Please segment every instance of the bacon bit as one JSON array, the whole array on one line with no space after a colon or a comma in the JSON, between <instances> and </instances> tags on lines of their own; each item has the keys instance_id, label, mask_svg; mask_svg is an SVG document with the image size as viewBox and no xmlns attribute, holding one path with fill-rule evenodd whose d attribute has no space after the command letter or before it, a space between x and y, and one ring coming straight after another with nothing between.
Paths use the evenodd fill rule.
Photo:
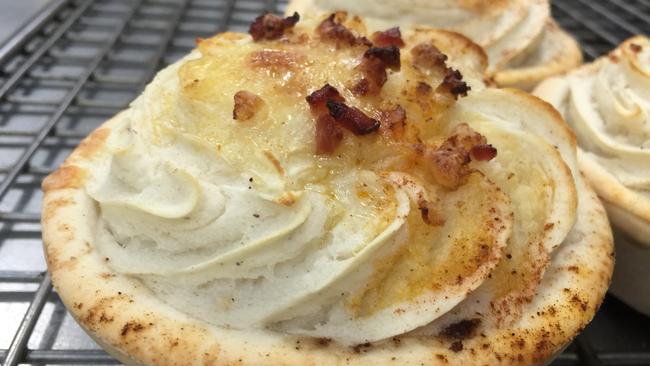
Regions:
<instances>
[{"instance_id":1,"label":"bacon bit","mask_svg":"<svg viewBox=\"0 0 650 366\"><path fill-rule=\"evenodd\" d=\"M318 114L324 113L328 113L328 110L326 108L326 103L328 100L332 100L340 102L344 102L344 98L340 94L337 89L329 84L325 84L322 88L313 92L305 98L309 105L312 112Z\"/></svg>"},{"instance_id":2,"label":"bacon bit","mask_svg":"<svg viewBox=\"0 0 650 366\"><path fill-rule=\"evenodd\" d=\"M400 61L400 51L398 47L394 46L388 46L386 47L372 47L367 50L366 51L363 56L364 59L376 59L380 60L383 66L390 69L394 71L399 71L401 66Z\"/></svg>"},{"instance_id":3,"label":"bacon bit","mask_svg":"<svg viewBox=\"0 0 650 366\"><path fill-rule=\"evenodd\" d=\"M496 157L498 151L492 145L488 144L480 144L475 146L470 150L470 154L473 160L480 161L489 161Z\"/></svg>"},{"instance_id":4,"label":"bacon bit","mask_svg":"<svg viewBox=\"0 0 650 366\"><path fill-rule=\"evenodd\" d=\"M445 62L447 61L448 57L444 54L434 45L430 43L422 43L412 48L410 52L413 57L413 61L414 65L420 67L428 69L445 68L446 66Z\"/></svg>"},{"instance_id":5,"label":"bacon bit","mask_svg":"<svg viewBox=\"0 0 650 366\"><path fill-rule=\"evenodd\" d=\"M487 140L484 136L473 130L470 126L465 123L461 123L454 128L451 134L441 146L440 148L446 150L462 150L469 151L476 145L486 144Z\"/></svg>"},{"instance_id":6,"label":"bacon bit","mask_svg":"<svg viewBox=\"0 0 650 366\"><path fill-rule=\"evenodd\" d=\"M336 19L336 14L334 13L327 18L317 27L316 31L323 40L334 42L338 48L344 43L350 46L362 45L370 47L373 44L365 37L357 36Z\"/></svg>"},{"instance_id":7,"label":"bacon bit","mask_svg":"<svg viewBox=\"0 0 650 366\"><path fill-rule=\"evenodd\" d=\"M376 131L380 126L380 122L375 119L369 117L357 108L348 106L342 102L331 100L325 102L331 116L344 127L357 135L365 135Z\"/></svg>"},{"instance_id":8,"label":"bacon bit","mask_svg":"<svg viewBox=\"0 0 650 366\"><path fill-rule=\"evenodd\" d=\"M429 95L432 91L432 87L428 84L425 82L418 82L418 84L416 87L416 93L419 95L424 96Z\"/></svg>"},{"instance_id":9,"label":"bacon bit","mask_svg":"<svg viewBox=\"0 0 650 366\"><path fill-rule=\"evenodd\" d=\"M328 114L320 114L317 120L316 127L316 154L329 154L333 153L343 140L343 132L334 119Z\"/></svg>"},{"instance_id":10,"label":"bacon bit","mask_svg":"<svg viewBox=\"0 0 650 366\"><path fill-rule=\"evenodd\" d=\"M292 16L287 17L283 19L275 14L268 13L258 16L250 26L249 31L254 41L265 40L272 40L280 38L286 30L291 28L299 21L300 17L298 13L294 12Z\"/></svg>"},{"instance_id":11,"label":"bacon bit","mask_svg":"<svg viewBox=\"0 0 650 366\"><path fill-rule=\"evenodd\" d=\"M633 52L637 53L639 53L643 50L642 46L634 43L632 43L630 44L630 48Z\"/></svg>"},{"instance_id":12,"label":"bacon bit","mask_svg":"<svg viewBox=\"0 0 650 366\"><path fill-rule=\"evenodd\" d=\"M392 110L385 110L381 112L381 118L382 126L384 126L391 131L392 135L397 139L399 139L404 135L406 124L406 112L400 105L396 105Z\"/></svg>"},{"instance_id":13,"label":"bacon bit","mask_svg":"<svg viewBox=\"0 0 650 366\"><path fill-rule=\"evenodd\" d=\"M356 95L377 95L387 80L387 67L397 72L400 68L400 53L399 48L392 46L386 47L371 47L364 53L362 62L356 67L364 76L355 83L351 90Z\"/></svg>"},{"instance_id":14,"label":"bacon bit","mask_svg":"<svg viewBox=\"0 0 650 366\"><path fill-rule=\"evenodd\" d=\"M447 68L445 76L443 81L438 88L438 90L450 92L457 101L458 96L467 96L468 91L472 89L462 80L462 74L457 70L451 68Z\"/></svg>"},{"instance_id":15,"label":"bacon bit","mask_svg":"<svg viewBox=\"0 0 650 366\"><path fill-rule=\"evenodd\" d=\"M264 103L262 99L258 96L245 90L240 90L234 96L233 119L240 121L246 121L252 118L258 110L262 107Z\"/></svg>"},{"instance_id":16,"label":"bacon bit","mask_svg":"<svg viewBox=\"0 0 650 366\"><path fill-rule=\"evenodd\" d=\"M373 33L372 38L375 45L379 47L394 46L402 48L405 44L401 37L401 33L399 27L394 27L384 31L378 32Z\"/></svg>"},{"instance_id":17,"label":"bacon bit","mask_svg":"<svg viewBox=\"0 0 650 366\"><path fill-rule=\"evenodd\" d=\"M466 124L460 124L454 128L451 135L447 139L441 146L436 149L425 149L424 153L432 164L428 167L430 172L438 184L450 189L456 189L463 183L471 171L468 165L471 161L471 152L477 145L486 145L486 138L472 129Z\"/></svg>"},{"instance_id":18,"label":"bacon bit","mask_svg":"<svg viewBox=\"0 0 650 366\"><path fill-rule=\"evenodd\" d=\"M467 96L467 92L471 89L462 79L462 75L459 71L447 66L446 63L448 57L439 50L435 45L428 43L421 43L411 50L414 65L420 67L432 70L439 69L444 70L445 75L442 83L438 86L437 91L451 94L456 101L459 96Z\"/></svg>"}]
</instances>

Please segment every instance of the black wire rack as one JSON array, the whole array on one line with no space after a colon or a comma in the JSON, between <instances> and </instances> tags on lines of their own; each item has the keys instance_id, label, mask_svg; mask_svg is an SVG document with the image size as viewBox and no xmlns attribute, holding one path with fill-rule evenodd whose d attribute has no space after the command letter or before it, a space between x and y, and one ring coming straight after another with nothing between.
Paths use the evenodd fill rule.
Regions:
<instances>
[{"instance_id":1,"label":"black wire rack","mask_svg":"<svg viewBox=\"0 0 650 366\"><path fill-rule=\"evenodd\" d=\"M67 312L51 286L42 252L40 225L41 180L59 165L84 136L121 109L140 92L156 71L178 59L193 48L196 38L226 30L245 31L252 20L263 11L283 12L284 1L263 0L54 0L0 48L0 359L4 365L51 365L74 364L101 365L118 363L87 337ZM567 366L650 365L650 320L611 297L607 297L595 320L553 364ZM580 40L587 61L599 56L633 34L650 34L650 0L556 0L553 4L554 15L562 25Z\"/></svg>"}]
</instances>

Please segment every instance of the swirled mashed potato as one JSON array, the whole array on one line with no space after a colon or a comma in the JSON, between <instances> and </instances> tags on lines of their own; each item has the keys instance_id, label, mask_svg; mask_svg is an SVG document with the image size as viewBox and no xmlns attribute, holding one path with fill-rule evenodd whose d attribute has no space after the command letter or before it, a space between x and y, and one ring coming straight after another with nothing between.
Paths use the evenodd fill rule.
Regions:
<instances>
[{"instance_id":1,"label":"swirled mashed potato","mask_svg":"<svg viewBox=\"0 0 650 366\"><path fill-rule=\"evenodd\" d=\"M540 137L523 131L520 115L513 119L499 91L485 90L481 79L487 62L481 50L465 38L450 32L419 29L400 34L395 30L369 35L360 19L341 13L297 23L297 15L283 20L269 15L258 18L249 35L226 33L199 41L196 51L161 72L112 128L105 147L88 170L86 190L101 208L95 244L114 271L139 279L159 298L183 312L214 325L239 329L264 328L283 333L331 338L343 344L357 344L397 336L428 324L444 326L483 312L485 322L505 323L517 318L520 307L532 298L553 253L574 224L576 204L570 145L551 146ZM464 299L473 305L457 307Z\"/></svg>"}]
</instances>

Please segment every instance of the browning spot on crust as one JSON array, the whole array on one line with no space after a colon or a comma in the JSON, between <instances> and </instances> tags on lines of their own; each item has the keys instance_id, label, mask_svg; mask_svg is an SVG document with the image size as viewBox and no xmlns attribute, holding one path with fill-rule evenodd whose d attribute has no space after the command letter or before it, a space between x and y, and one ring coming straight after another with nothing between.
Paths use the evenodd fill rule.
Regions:
<instances>
[{"instance_id":1,"label":"browning spot on crust","mask_svg":"<svg viewBox=\"0 0 650 366\"><path fill-rule=\"evenodd\" d=\"M257 96L257 95L247 91L243 90L236 92L234 98L233 119L240 121L245 121L249 120L263 107L264 103L261 97Z\"/></svg>"},{"instance_id":2,"label":"browning spot on crust","mask_svg":"<svg viewBox=\"0 0 650 366\"><path fill-rule=\"evenodd\" d=\"M635 43L630 43L630 48L633 52L638 53L639 53L643 50L642 46Z\"/></svg>"},{"instance_id":3,"label":"browning spot on crust","mask_svg":"<svg viewBox=\"0 0 650 366\"><path fill-rule=\"evenodd\" d=\"M110 129L106 127L100 127L92 132L90 135L83 139L75 151L75 155L79 156L83 158L87 159L93 156L103 145L110 132Z\"/></svg>"},{"instance_id":4,"label":"browning spot on crust","mask_svg":"<svg viewBox=\"0 0 650 366\"><path fill-rule=\"evenodd\" d=\"M144 329L145 329L145 327L142 323L135 321L128 321L122 328L120 332L121 336L126 336L130 332L138 332Z\"/></svg>"},{"instance_id":5,"label":"browning spot on crust","mask_svg":"<svg viewBox=\"0 0 650 366\"><path fill-rule=\"evenodd\" d=\"M350 30L342 24L340 19L337 18L337 13L333 13L320 24L316 29L317 34L325 41L335 43L337 47L341 47L343 45L354 46L361 45L370 47L372 44L365 36L357 36ZM338 14L340 17L341 13Z\"/></svg>"},{"instance_id":6,"label":"browning spot on crust","mask_svg":"<svg viewBox=\"0 0 650 366\"><path fill-rule=\"evenodd\" d=\"M457 353L463 350L463 343L460 341L454 341L451 345L449 349L454 352Z\"/></svg>"},{"instance_id":7,"label":"browning spot on crust","mask_svg":"<svg viewBox=\"0 0 650 366\"><path fill-rule=\"evenodd\" d=\"M324 347L328 347L332 340L331 338L317 338L316 340L316 344L319 346Z\"/></svg>"},{"instance_id":8,"label":"browning spot on crust","mask_svg":"<svg viewBox=\"0 0 650 366\"><path fill-rule=\"evenodd\" d=\"M376 32L371 37L374 44L379 47L385 47L389 46L402 47L405 45L404 41L402 40L401 33L399 27L394 27L384 31Z\"/></svg>"},{"instance_id":9,"label":"browning spot on crust","mask_svg":"<svg viewBox=\"0 0 650 366\"><path fill-rule=\"evenodd\" d=\"M274 156L272 152L266 150L262 152L268 160L272 163L276 170L280 175L284 175L286 173L285 172L279 160Z\"/></svg>"},{"instance_id":10,"label":"browning spot on crust","mask_svg":"<svg viewBox=\"0 0 650 366\"><path fill-rule=\"evenodd\" d=\"M272 40L280 38L285 32L287 30L291 28L299 21L300 17L298 13L295 11L293 15L285 18L284 19L276 15L269 13L267 13L257 17L251 25L249 31L254 41L265 40Z\"/></svg>"},{"instance_id":11,"label":"browning spot on crust","mask_svg":"<svg viewBox=\"0 0 650 366\"><path fill-rule=\"evenodd\" d=\"M575 273L578 274L580 273L579 267L577 266L569 266L567 269L570 271Z\"/></svg>"},{"instance_id":12,"label":"browning spot on crust","mask_svg":"<svg viewBox=\"0 0 650 366\"><path fill-rule=\"evenodd\" d=\"M440 336L450 339L463 340L474 336L477 329L481 323L481 319L476 318L472 319L468 319L462 320L456 323L451 324L445 328L441 331Z\"/></svg>"},{"instance_id":13,"label":"browning spot on crust","mask_svg":"<svg viewBox=\"0 0 650 366\"><path fill-rule=\"evenodd\" d=\"M62 189L79 188L83 185L86 173L83 169L73 165L64 165L52 173L43 180L42 187L43 191L46 192Z\"/></svg>"},{"instance_id":14,"label":"browning spot on crust","mask_svg":"<svg viewBox=\"0 0 650 366\"><path fill-rule=\"evenodd\" d=\"M353 350L355 353L368 352L369 348L372 346L371 343L367 342L366 343L360 344L357 345L353 347Z\"/></svg>"}]
</instances>

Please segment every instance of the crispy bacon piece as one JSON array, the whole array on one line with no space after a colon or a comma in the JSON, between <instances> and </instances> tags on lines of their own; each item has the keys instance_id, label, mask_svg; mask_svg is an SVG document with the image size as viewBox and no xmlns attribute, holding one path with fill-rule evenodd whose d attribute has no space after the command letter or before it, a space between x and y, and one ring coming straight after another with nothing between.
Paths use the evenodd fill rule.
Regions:
<instances>
[{"instance_id":1,"label":"crispy bacon piece","mask_svg":"<svg viewBox=\"0 0 650 366\"><path fill-rule=\"evenodd\" d=\"M384 31L378 32L373 33L372 40L375 45L379 47L385 47L390 46L403 47L405 44L401 37L401 33L399 27L394 27Z\"/></svg>"},{"instance_id":2,"label":"crispy bacon piece","mask_svg":"<svg viewBox=\"0 0 650 366\"><path fill-rule=\"evenodd\" d=\"M488 144L480 144L475 146L470 150L470 154L472 159L478 161L487 161L491 160L497 156L497 150L492 145Z\"/></svg>"},{"instance_id":3,"label":"crispy bacon piece","mask_svg":"<svg viewBox=\"0 0 650 366\"><path fill-rule=\"evenodd\" d=\"M430 162L429 170L436 182L442 186L451 189L455 189L462 185L471 171L467 165L471 161L468 154L463 151L451 150L439 150L427 151L427 157Z\"/></svg>"},{"instance_id":4,"label":"crispy bacon piece","mask_svg":"<svg viewBox=\"0 0 650 366\"><path fill-rule=\"evenodd\" d=\"M376 59L380 61L384 67L388 68L394 71L399 71L401 66L400 61L400 51L398 47L394 46L389 46L385 47L372 47L367 50L364 54L364 59Z\"/></svg>"},{"instance_id":5,"label":"crispy bacon piece","mask_svg":"<svg viewBox=\"0 0 650 366\"><path fill-rule=\"evenodd\" d=\"M340 144L343 138L343 131L333 117L328 114L322 114L317 118L316 127L316 154L332 154Z\"/></svg>"},{"instance_id":6,"label":"crispy bacon piece","mask_svg":"<svg viewBox=\"0 0 650 366\"><path fill-rule=\"evenodd\" d=\"M356 95L378 94L384 84L387 80L387 74L386 69L389 68L394 71L398 71L401 65L400 60L400 49L394 46L386 47L371 47L364 53L362 61L357 67L364 76L357 81L350 90Z\"/></svg>"},{"instance_id":7,"label":"crispy bacon piece","mask_svg":"<svg viewBox=\"0 0 650 366\"><path fill-rule=\"evenodd\" d=\"M496 149L486 144L486 138L482 135L472 129L466 124L460 124L454 128L451 135L436 149L425 149L424 154L431 164L429 166L429 171L438 184L450 189L456 189L463 183L471 171L468 165L472 159L474 150L478 153L476 159L481 160L490 156L492 152L483 153L484 145L494 150L493 152L496 157Z\"/></svg>"},{"instance_id":8,"label":"crispy bacon piece","mask_svg":"<svg viewBox=\"0 0 650 366\"><path fill-rule=\"evenodd\" d=\"M264 103L262 99L258 96L250 92L243 90L236 92L234 98L233 119L240 121L246 121L252 118L258 110L262 107Z\"/></svg>"},{"instance_id":9,"label":"crispy bacon piece","mask_svg":"<svg viewBox=\"0 0 650 366\"><path fill-rule=\"evenodd\" d=\"M320 35L321 39L335 43L339 48L342 44L346 44L350 46L364 45L369 47L373 44L365 37L361 36L357 36L350 30L338 21L334 12L317 27L316 32Z\"/></svg>"},{"instance_id":10,"label":"crispy bacon piece","mask_svg":"<svg viewBox=\"0 0 650 366\"><path fill-rule=\"evenodd\" d=\"M470 126L465 123L461 123L452 130L451 134L441 146L439 149L448 150L463 150L469 152L474 147L478 145L486 144L487 140L484 136L473 130Z\"/></svg>"},{"instance_id":11,"label":"crispy bacon piece","mask_svg":"<svg viewBox=\"0 0 650 366\"><path fill-rule=\"evenodd\" d=\"M442 82L437 90L446 91L452 94L455 100L460 96L467 96L468 91L472 89L462 80L462 74L457 70L451 68L447 68L445 76Z\"/></svg>"},{"instance_id":12,"label":"crispy bacon piece","mask_svg":"<svg viewBox=\"0 0 650 366\"><path fill-rule=\"evenodd\" d=\"M354 107L350 107L342 102L332 100L328 100L326 104L331 116L344 127L357 135L365 135L376 131L380 126L380 122L375 119L369 117L360 110Z\"/></svg>"},{"instance_id":13,"label":"crispy bacon piece","mask_svg":"<svg viewBox=\"0 0 650 366\"><path fill-rule=\"evenodd\" d=\"M446 68L446 62L448 57L444 54L434 45L430 43L421 43L411 49L411 54L413 58L413 62L415 66L421 67L427 69Z\"/></svg>"},{"instance_id":14,"label":"crispy bacon piece","mask_svg":"<svg viewBox=\"0 0 650 366\"><path fill-rule=\"evenodd\" d=\"M250 26L249 31L254 41L265 40L272 40L280 38L286 30L291 28L299 21L300 17L298 13L295 11L293 15L285 18L284 19L274 14L268 13L258 16Z\"/></svg>"},{"instance_id":15,"label":"crispy bacon piece","mask_svg":"<svg viewBox=\"0 0 650 366\"><path fill-rule=\"evenodd\" d=\"M305 98L309 105L312 112L316 114L329 113L325 103L329 100L332 100L340 102L344 102L344 98L340 94L337 89L329 84L325 84L322 88L313 92Z\"/></svg>"},{"instance_id":16,"label":"crispy bacon piece","mask_svg":"<svg viewBox=\"0 0 650 366\"><path fill-rule=\"evenodd\" d=\"M438 86L437 91L451 94L456 101L459 96L467 96L468 91L472 89L462 80L462 75L459 71L447 66L446 63L448 57L439 50L435 45L428 43L421 43L410 50L413 57L413 62L415 66L431 70L439 69L444 72L444 78L442 83Z\"/></svg>"}]
</instances>

